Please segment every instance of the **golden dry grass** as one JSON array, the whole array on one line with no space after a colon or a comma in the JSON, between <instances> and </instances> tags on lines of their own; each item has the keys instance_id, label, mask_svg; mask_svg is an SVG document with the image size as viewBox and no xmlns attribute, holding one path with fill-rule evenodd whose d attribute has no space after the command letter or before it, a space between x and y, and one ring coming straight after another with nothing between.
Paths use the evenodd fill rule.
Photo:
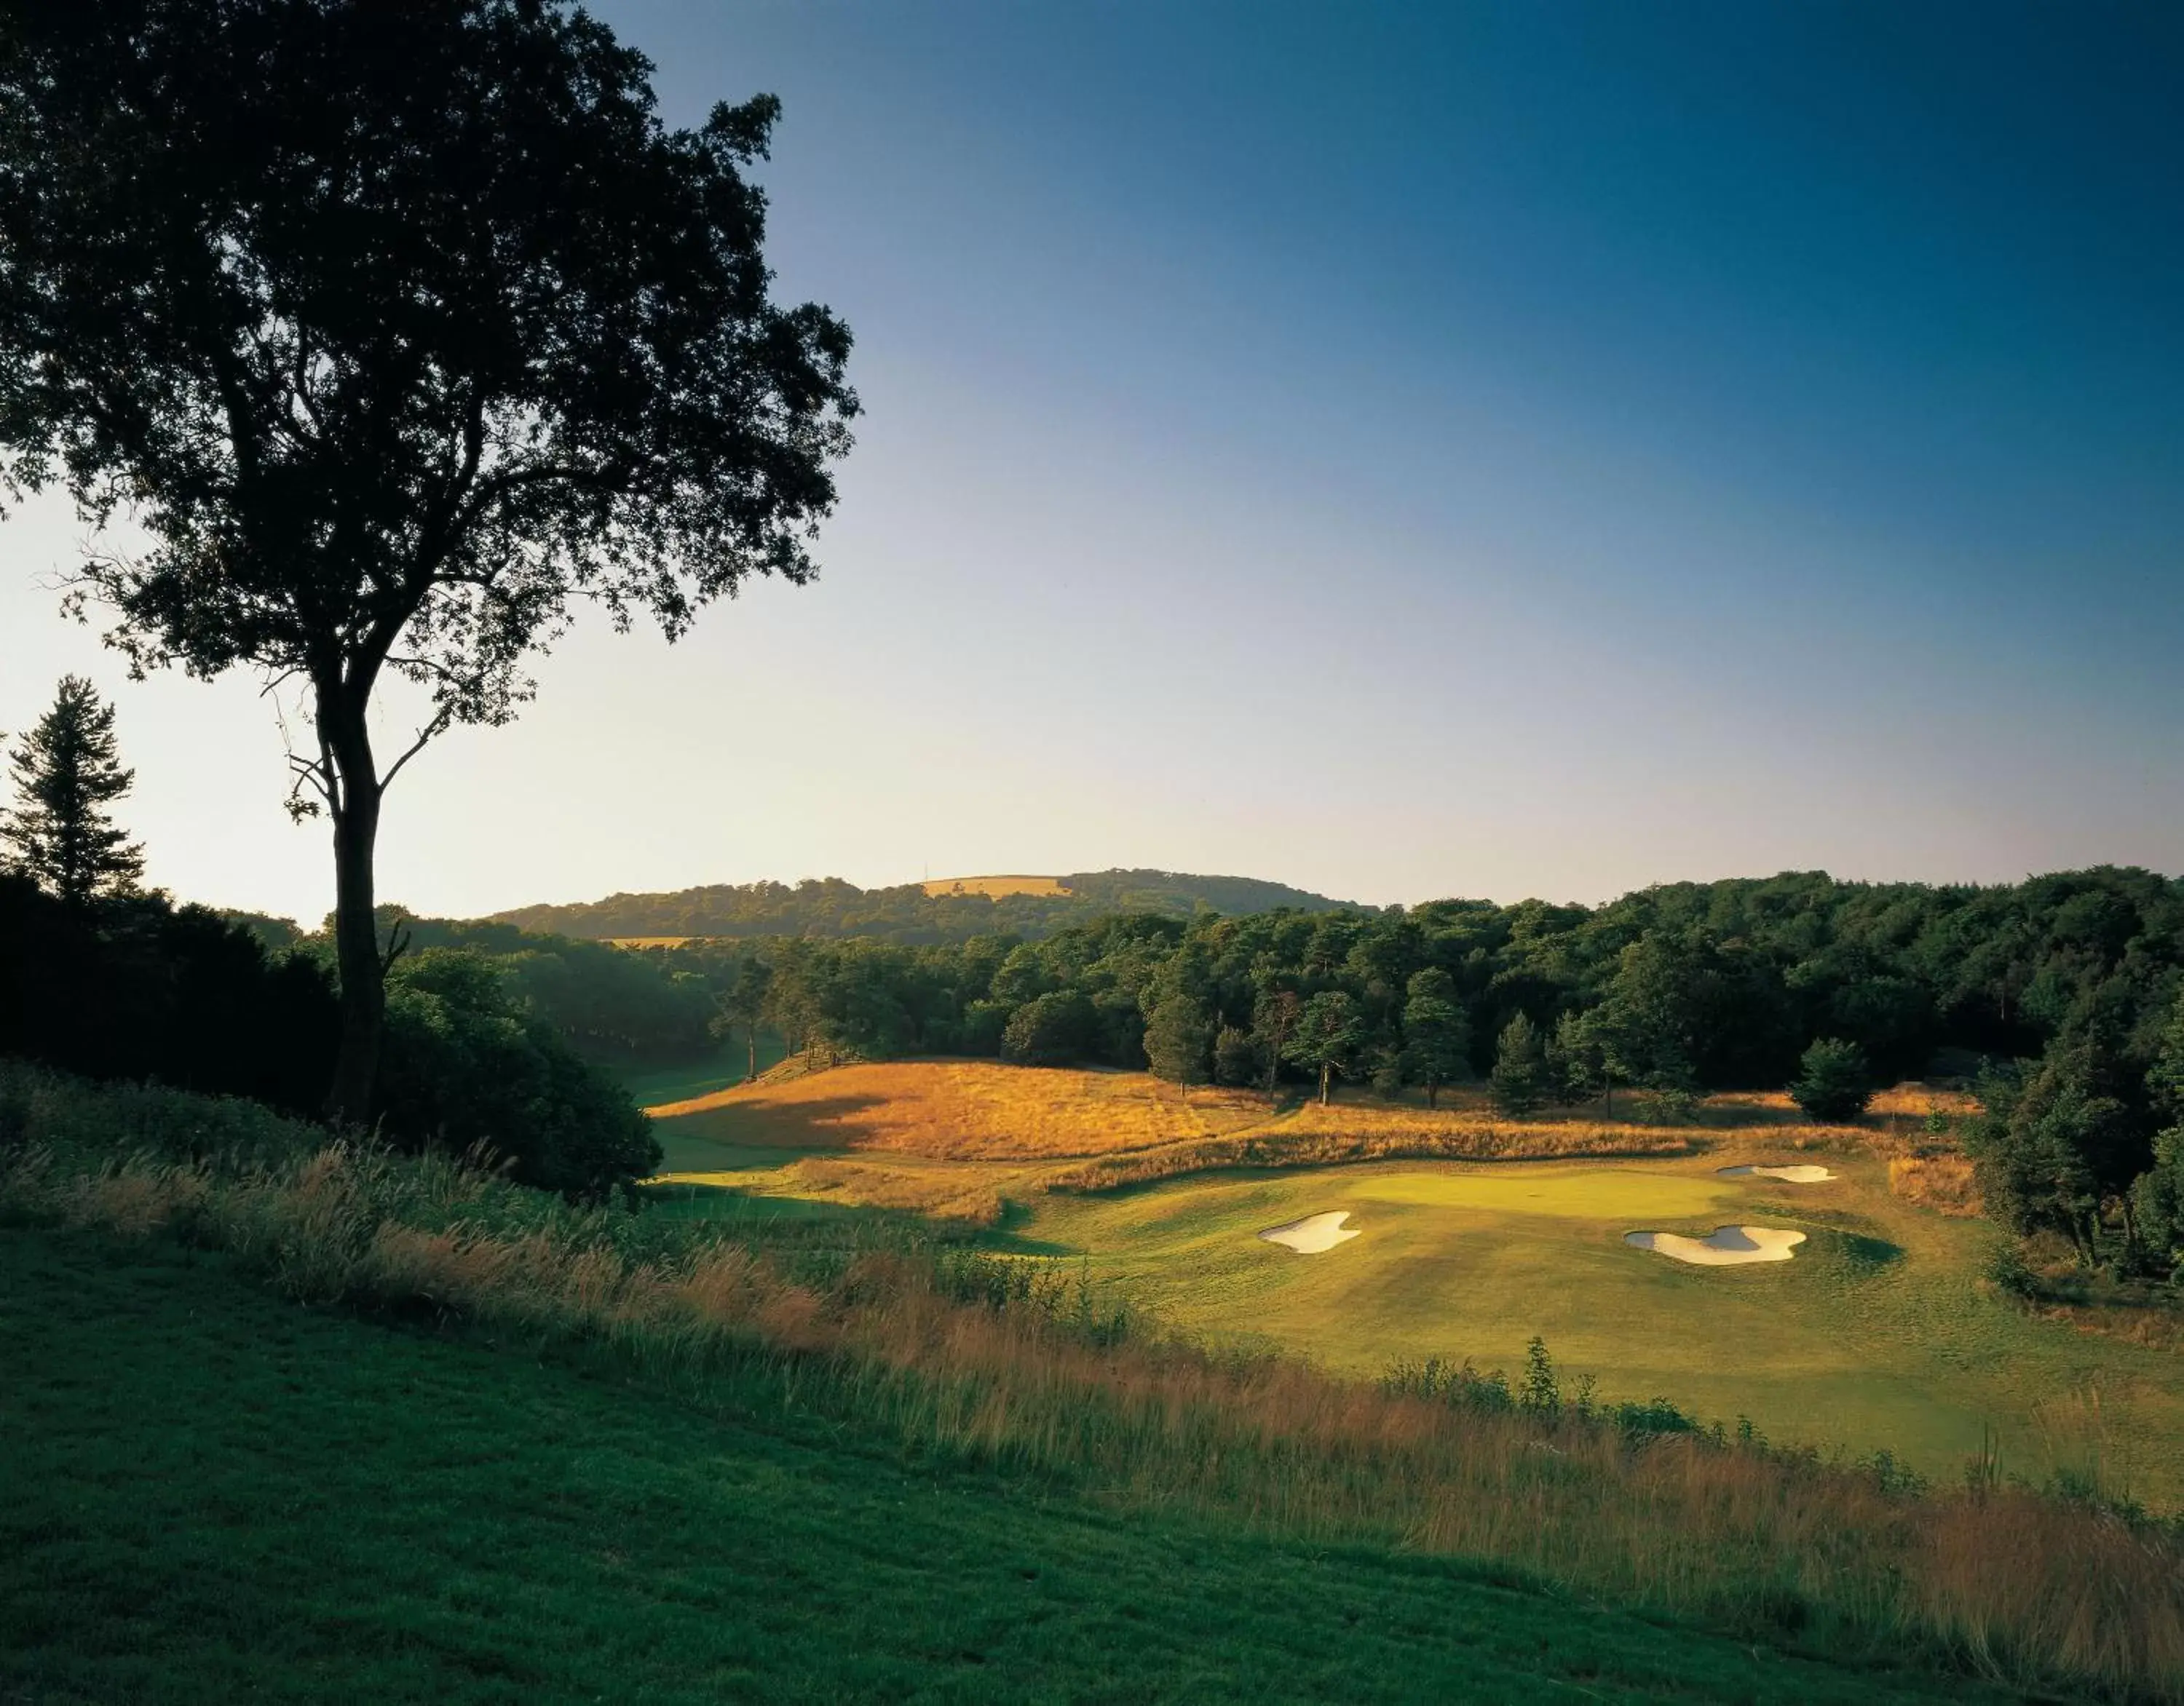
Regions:
<instances>
[{"instance_id":1,"label":"golden dry grass","mask_svg":"<svg viewBox=\"0 0 2184 1706\"><path fill-rule=\"evenodd\" d=\"M1875 1092L1869 1107L1869 1117L1897 1119L1907 1118L1921 1120L1935 1112L1955 1118L1974 1114L1979 1109L1976 1098L1969 1092L1931 1086L1922 1083L1908 1082Z\"/></svg>"},{"instance_id":2,"label":"golden dry grass","mask_svg":"<svg viewBox=\"0 0 2184 1706\"><path fill-rule=\"evenodd\" d=\"M850 1065L795 1078L763 1081L649 1109L676 1167L685 1170L705 1142L744 1147L834 1152L885 1151L941 1160L1061 1159L1157 1147L1223 1134L1265 1122L1270 1112L1265 1098L1238 1090L1195 1089L1189 1098L1148 1075L1011 1067L988 1062L910 1061Z\"/></svg>"},{"instance_id":3,"label":"golden dry grass","mask_svg":"<svg viewBox=\"0 0 2184 1706\"><path fill-rule=\"evenodd\" d=\"M643 936L606 939L611 946L637 949L679 947L691 941L700 939L684 936Z\"/></svg>"},{"instance_id":4,"label":"golden dry grass","mask_svg":"<svg viewBox=\"0 0 2184 1706\"><path fill-rule=\"evenodd\" d=\"M928 880L922 884L924 893L930 897L952 894L983 895L998 898L1015 894L1057 897L1072 892L1055 877L1048 876L1004 875Z\"/></svg>"},{"instance_id":5,"label":"golden dry grass","mask_svg":"<svg viewBox=\"0 0 2184 1706\"><path fill-rule=\"evenodd\" d=\"M1887 1165L1890 1190L1899 1198L1949 1216L1977 1219L1982 1208L1970 1160L1958 1154L1937 1154L1927 1156L1909 1155L1892 1157Z\"/></svg>"},{"instance_id":6,"label":"golden dry grass","mask_svg":"<svg viewBox=\"0 0 2184 1706\"><path fill-rule=\"evenodd\" d=\"M1099 1331L1050 1300L968 1300L933 1265L883 1251L857 1258L833 1280L794 1279L759 1251L718 1241L643 1260L619 1252L586 1221L497 1231L489 1181L437 1160L401 1164L343 1147L235 1177L196 1164L128 1159L86 1172L35 1148L0 1172L0 1203L15 1213L143 1237L163 1230L235 1253L298 1298L409 1311L421 1307L526 1342L583 1342L621 1351L638 1368L681 1384L753 1370L799 1403L878 1427L917 1448L1086 1479L1123 1507L1191 1508L1317 1542L1371 1542L1502 1561L1578 1589L1735 1625L1797 1626L1813 1617L1872 1649L1943 1651L2015 1681L2100 1686L2136 1697L2184 1700L2184 1563L2174 1537L2095 1509L1991 1484L1907 1495L1862 1472L1680 1436L1637 1437L1566 1415L1484 1411L1330 1376L1290 1359L1217 1358L1184 1342Z\"/></svg>"},{"instance_id":7,"label":"golden dry grass","mask_svg":"<svg viewBox=\"0 0 2184 1706\"><path fill-rule=\"evenodd\" d=\"M1098 1158L1047 1176L1050 1187L1088 1192L1223 1168L1323 1166L1387 1159L1529 1160L1685 1154L1702 1146L1690 1131L1581 1120L1514 1121L1467 1109L1442 1110L1339 1103L1323 1108L1312 1103L1281 1120L1254 1129Z\"/></svg>"}]
</instances>

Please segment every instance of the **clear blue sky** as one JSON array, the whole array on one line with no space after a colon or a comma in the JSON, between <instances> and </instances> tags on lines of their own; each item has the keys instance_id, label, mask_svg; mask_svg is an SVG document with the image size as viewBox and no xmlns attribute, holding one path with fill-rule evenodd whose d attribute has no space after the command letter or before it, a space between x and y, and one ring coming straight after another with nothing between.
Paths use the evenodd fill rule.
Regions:
<instances>
[{"instance_id":1,"label":"clear blue sky","mask_svg":"<svg viewBox=\"0 0 2184 1706\"><path fill-rule=\"evenodd\" d=\"M1480 5L632 3L596 9L654 59L670 120L765 89L786 103L767 181L783 293L825 299L852 323L866 416L813 588L760 588L677 647L581 630L541 671L542 700L514 730L457 736L405 774L388 806L385 892L446 912L703 881L838 873L859 881L1126 864L1249 872L1377 902L1457 893L1595 899L1654 881L1824 866L1843 875L1992 880L2099 861L2184 869L2184 10L2169 5ZM245 681L129 687L28 582L66 556L65 518L35 511L0 532L0 726L20 727L60 668L87 663L119 692L155 875L185 893L318 915L331 893L321 833L288 828L270 713Z\"/></svg>"}]
</instances>

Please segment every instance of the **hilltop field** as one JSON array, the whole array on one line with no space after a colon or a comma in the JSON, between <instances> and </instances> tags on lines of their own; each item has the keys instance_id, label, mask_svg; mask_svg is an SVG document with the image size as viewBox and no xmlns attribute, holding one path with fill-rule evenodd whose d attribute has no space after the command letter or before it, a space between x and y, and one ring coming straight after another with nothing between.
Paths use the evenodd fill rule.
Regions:
<instances>
[{"instance_id":1,"label":"hilltop field","mask_svg":"<svg viewBox=\"0 0 2184 1706\"><path fill-rule=\"evenodd\" d=\"M1515 1370L1537 1334L1566 1370L1619 1400L1663 1396L1707 1419L1746 1419L1772 1440L1892 1458L1936 1479L1998 1449L2003 1471L2092 1486L2170 1509L2184 1503L2184 1358L2027 1314L1984 1280L2000 1235L1967 1210L1961 1161L1918 1155L1926 1113L1961 1101L1912 1086L1884 1095L1864 1128L1804 1125L1780 1096L1716 1097L1686 1128L1552 1117L1512 1123L1462 1092L1443 1111L1362 1100L1279 1109L1249 1092L1195 1090L1189 1098L1146 1075L927 1061L839 1067L653 1107L666 1157L660 1186L682 1212L731 1217L895 1211L977 1228L987 1245L1089 1275L1163 1320L1217 1345L1294 1350L1339 1373L1372 1375L1429 1356ZM1791 1260L1730 1268L1690 1267L1624 1242L1639 1230L1703 1235L1747 1222L1804 1233ZM1265 1230L1339 1210L1357 1236L1303 1256L1260 1238ZM1724 1168L1781 1163L1820 1165L1835 1176L1811 1183L1723 1175Z\"/></svg>"}]
</instances>

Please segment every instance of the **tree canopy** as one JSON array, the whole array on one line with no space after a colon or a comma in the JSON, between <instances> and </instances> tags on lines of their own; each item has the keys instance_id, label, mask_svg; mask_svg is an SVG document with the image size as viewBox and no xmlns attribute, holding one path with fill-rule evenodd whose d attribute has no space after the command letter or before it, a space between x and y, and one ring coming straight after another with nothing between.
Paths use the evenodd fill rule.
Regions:
<instances>
[{"instance_id":1,"label":"tree canopy","mask_svg":"<svg viewBox=\"0 0 2184 1706\"><path fill-rule=\"evenodd\" d=\"M437 0L394 8L342 0L117 0L117 4L13 8L0 35L0 473L14 490L60 484L95 529L125 518L149 542L95 551L78 586L114 613L112 639L140 670L175 664L202 676L250 665L308 692L313 738L293 757L296 809L329 811L335 833L344 1039L331 1105L350 1119L367 1116L383 1008L384 953L373 931L372 859L384 787L420 745L451 723L503 723L532 691L524 659L560 632L577 599L679 635L699 607L756 573L810 579L809 539L835 498L829 465L849 448L848 329L822 307L775 305L762 253L766 201L745 173L766 152L779 106L770 96L716 108L699 128L671 131L655 114L649 64L582 11L554 0ZM367 710L389 674L418 684L428 703L415 744L387 763L374 749Z\"/></svg>"}]
</instances>

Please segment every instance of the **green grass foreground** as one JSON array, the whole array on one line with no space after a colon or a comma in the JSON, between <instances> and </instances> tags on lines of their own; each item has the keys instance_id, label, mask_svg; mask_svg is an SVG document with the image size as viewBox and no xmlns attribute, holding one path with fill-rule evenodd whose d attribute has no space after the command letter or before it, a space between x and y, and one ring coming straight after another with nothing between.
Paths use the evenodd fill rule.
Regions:
<instances>
[{"instance_id":1,"label":"green grass foreground","mask_svg":"<svg viewBox=\"0 0 2184 1706\"><path fill-rule=\"evenodd\" d=\"M1580 1603L1880 1671L1844 1670L1869 1697L1883 1670L1907 1664L2131 1698L2184 1700L2184 1575L2174 1525L1997 1481L1923 1489L1861 1467L1609 1418L1557 1400L1482 1404L1477 1381L1343 1380L1289 1359L1222 1353L1162 1331L1037 1262L901 1240L855 1217L787 1221L770 1238L644 1211L579 1209L454 1162L342 1144L244 1104L0 1070L0 1237L25 1249L138 1250L162 1275L120 1298L81 1279L3 1286L0 1440L44 1442L45 1459L10 1453L1 1485L43 1548L92 1536L90 1490L108 1485L125 1535L27 1567L58 1651L105 1652L97 1616L159 1621L140 1653L200 1642L196 1580L264 1562L270 1590L354 1619L381 1568L422 1606L512 1619L490 1572L612 1532L575 1491L627 1439L642 1510L675 1532L635 1571L598 1578L644 1595L733 1540L773 1575L742 1616L830 1681L822 1692L918 1695L925 1683L861 1682L841 1667L871 1656L827 1609L837 1592L902 1607L889 1570L929 1559L937 1611L887 1623L875 1650L943 1668L969 1663L957 1627L1000 1644L1032 1639L983 1587L990 1570L1034 1568L1050 1518L1157 1544L1149 1563L1092 1565L1075 1606L1127 1645L1139 1622L1179 1631L1163 1657L1058 1649L1017 1673L1060 1698L1145 1696L1148 1676L1186 1696L1225 1691L1368 1698L1474 1676L1471 1659L1432 1644L1474 1618L1416 1587L1377 1681L1341 1689L1280 1656L1335 1603L1386 1632L1342 1581L1547 1586L1550 1626ZM883 1466L895 1490L857 1515L779 1515L719 1454L741 1428L808 1451L819 1484L847 1486ZM909 1531L925 1483L984 1500L957 1541ZM472 1386L460 1393L370 1366L390 1345L457 1359ZM584 1625L566 1607L503 1628L513 1653L546 1653ZM222 1652L255 1650L232 1626L251 1595L220 1587L203 1618ZM179 1619L133 1575L184 1543ZM294 1365L272 1314L337 1335L338 1348ZM547 1425L588 1370L607 1421ZM1199 1665L1259 1617L1272 1657ZM682 1524L694 1457L732 1491ZM1613 1670L1612 1641L1585 1656L1600 1675L1686 1689L1679 1674ZM75 1396L42 1421L20 1413L58 1378ZM292 1454L324 1452L327 1479L272 1474ZM1262 1586L1314 1559L1337 1573ZM869 1593L856 1583L859 1559L888 1563ZM732 1678L704 1686L774 1697L783 1690ZM174 1454L237 1437L196 1465ZM1731 1685L1702 1667L1690 1691ZM609 1537L603 1564L638 1555ZM224 1527L203 1541L204 1498ZM952 1559L983 1559L962 1587ZM474 1496L439 1476L482 1476ZM86 1698L139 1698L120 1683Z\"/></svg>"},{"instance_id":2,"label":"green grass foreground","mask_svg":"<svg viewBox=\"0 0 2184 1706\"><path fill-rule=\"evenodd\" d=\"M1831 1665L1489 1582L1459 1565L1361 1548L1311 1548L1246 1537L1201 1520L1121 1514L1024 1481L916 1464L882 1440L777 1412L768 1426L715 1419L624 1380L282 1302L215 1255L17 1226L0 1232L0 1425L8 1464L0 1509L0 1698L58 1702L358 1699L415 1701L1485 1699L1863 1700L1991 1698L1971 1685Z\"/></svg>"}]
</instances>

